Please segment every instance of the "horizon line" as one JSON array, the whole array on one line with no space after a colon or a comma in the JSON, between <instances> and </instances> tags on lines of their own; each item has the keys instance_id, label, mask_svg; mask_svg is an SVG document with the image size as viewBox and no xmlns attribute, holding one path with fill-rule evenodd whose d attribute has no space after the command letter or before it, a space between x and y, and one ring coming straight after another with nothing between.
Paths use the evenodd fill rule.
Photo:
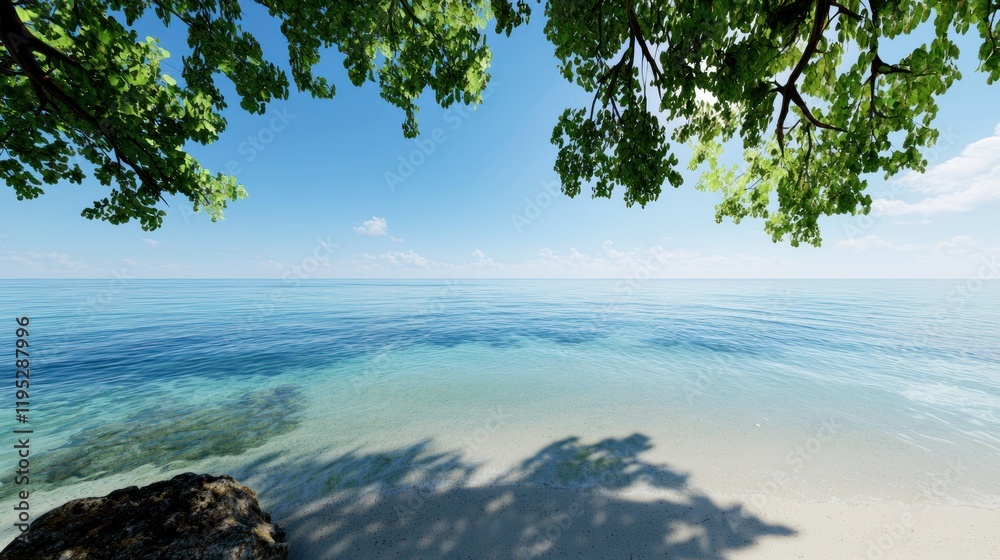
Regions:
<instances>
[{"instance_id":1,"label":"horizon line","mask_svg":"<svg viewBox=\"0 0 1000 560\"><path fill-rule=\"evenodd\" d=\"M384 277L327 277L317 278L245 277L74 277L0 277L0 281L64 281L73 280L92 281L96 280L143 281L175 281L212 280L308 282L315 281L524 281L616 281L628 280L635 282L668 281L724 281L819 280L835 281L852 280L872 280L876 281L887 280L963 280L967 277L685 277L651 278L641 279L617 276L615 277L470 277L454 278L444 277L422 278Z\"/></svg>"}]
</instances>

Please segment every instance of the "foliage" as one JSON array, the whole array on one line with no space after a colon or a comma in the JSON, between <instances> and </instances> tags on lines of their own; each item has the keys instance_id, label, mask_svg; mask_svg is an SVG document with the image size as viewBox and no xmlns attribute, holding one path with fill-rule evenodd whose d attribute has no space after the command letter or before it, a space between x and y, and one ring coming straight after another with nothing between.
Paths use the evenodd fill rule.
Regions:
<instances>
[{"instance_id":1,"label":"foliage","mask_svg":"<svg viewBox=\"0 0 1000 560\"><path fill-rule=\"evenodd\" d=\"M478 102L486 83L490 54L481 31L490 15L486 2L454 2L411 1L262 0L258 2L279 22L288 47L288 72L266 59L256 38L242 29L243 8L236 0L38 0L19 3L0 0L0 73L4 102L0 110L0 146L8 156L0 161L0 176L22 200L41 196L43 184L82 183L85 173L75 158L81 156L94 167L94 177L113 190L82 214L117 224L137 218L145 230L160 227L165 212L156 206L166 194L181 194L217 220L228 202L247 194L235 178L203 169L186 151L188 141L206 144L216 140L227 124L219 112L228 105L217 81L223 77L233 84L243 110L261 114L269 101L288 97L290 74L296 88L319 98L332 98L336 90L325 77L313 74L322 50L335 45L345 56L344 65L354 85L377 79L383 98L405 111L404 135L417 135L415 98L430 88L441 105ZM183 58L181 76L163 74L160 63L168 54L153 37L140 38L135 28L139 19L153 15L165 24L186 25L189 53ZM516 11L498 16L498 26L518 23Z\"/></svg>"},{"instance_id":2,"label":"foliage","mask_svg":"<svg viewBox=\"0 0 1000 560\"><path fill-rule=\"evenodd\" d=\"M870 211L865 174L923 170L927 163L920 151L936 142L937 99L960 77L956 64L959 52L953 37L975 31L983 40L978 57L990 83L1000 78L999 5L992 0L931 1L899 0L757 0L749 2L550 0L545 3L546 29L565 77L593 95L591 106L565 110L551 136L559 151L555 166L567 195L577 196L587 182L594 197L608 197L620 186L627 205L656 201L664 184L678 186L683 182L673 144L693 144L692 169L704 168L698 187L721 192L716 219L761 217L773 239L820 244L819 216ZM5 103L0 110L0 144L10 157L0 161L0 176L24 199L41 195L43 184L83 181L84 171L70 160L79 153L94 166L97 179L113 191L83 214L120 224L136 217L147 230L160 226L164 212L156 206L165 194L182 194L217 219L228 202L246 195L234 178L204 170L184 149L188 141L211 143L227 125L219 113L227 105L216 81L223 76L233 83L243 109L260 114L270 100L287 97L291 83L284 69L265 59L258 41L240 27L243 9L237 0L40 0L18 3L0 0L0 71ZM351 83L378 82L382 97L404 111L403 133L409 138L418 135L416 98L429 88L440 105L481 102L491 56L484 31L491 20L495 32L507 35L530 19L533 4L527 0L298 0L256 0L280 25L288 46L288 72L295 87L323 99L335 95L333 84L313 72L326 48L339 48ZM161 74L160 63L167 55L152 38L139 39L134 24L150 11L165 24L187 25L189 51L179 78ZM884 45L913 34L929 39L898 60L883 60ZM724 148L742 143L744 166L724 165Z\"/></svg>"},{"instance_id":3,"label":"foliage","mask_svg":"<svg viewBox=\"0 0 1000 560\"><path fill-rule=\"evenodd\" d=\"M615 186L624 186L626 203L643 205L659 196L664 181L678 187L682 181L669 143L667 122L677 119L671 140L695 145L691 168L705 166L698 187L723 193L715 219L761 217L776 242L788 235L792 244L820 243L819 216L870 211L871 203L864 174L882 171L887 177L907 169L922 171L926 164L920 150L933 144L939 133L930 125L939 110L935 100L960 78L955 62L960 53L952 37L975 28L984 40L978 55L990 82L1000 78L1000 56L994 36L1000 34L999 5L989 0L959 1L808 0L754 1L596 2L549 3L547 35L556 46L564 75L595 96L591 107L565 111L552 137L560 152L556 166L567 194L579 194L582 182L594 180L593 196L609 196ZM919 29L931 39L898 61L886 62L879 47ZM742 140L744 166L723 165L723 147ZM650 97L659 101L659 114L650 109Z\"/></svg>"}]
</instances>

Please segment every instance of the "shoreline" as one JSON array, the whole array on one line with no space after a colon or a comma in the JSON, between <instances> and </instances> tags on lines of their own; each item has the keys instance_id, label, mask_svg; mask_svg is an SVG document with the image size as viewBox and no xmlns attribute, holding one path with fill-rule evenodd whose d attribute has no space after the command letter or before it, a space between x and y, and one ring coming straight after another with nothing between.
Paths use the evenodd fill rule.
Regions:
<instances>
[{"instance_id":1,"label":"shoreline","mask_svg":"<svg viewBox=\"0 0 1000 560\"><path fill-rule=\"evenodd\" d=\"M258 493L262 509L287 531L292 559L387 558L628 558L755 559L776 558L841 558L852 560L967 558L1000 560L1000 512L991 483L982 482L982 464L967 474L963 458L955 471L942 459L933 472L904 474L908 466L877 452L876 440L847 427L835 430L837 440L827 438L819 420L806 429L775 431L764 426L737 439L734 432L674 420L667 431L650 422L653 410L631 409L639 417L598 424L553 416L543 423L514 409L473 414L461 420L404 425L387 432L375 426L348 438L357 429L311 406L296 429L239 455L214 457L157 468L149 465L124 473L32 493L32 518L71 499L103 495L127 486L141 486L185 472L228 474ZM822 436L821 448L808 456L799 474L782 460L788 452ZM16 536L9 525L0 529L4 545ZM791 477L778 479L774 469L786 469ZM9 512L12 502L7 498L0 506Z\"/></svg>"}]
</instances>

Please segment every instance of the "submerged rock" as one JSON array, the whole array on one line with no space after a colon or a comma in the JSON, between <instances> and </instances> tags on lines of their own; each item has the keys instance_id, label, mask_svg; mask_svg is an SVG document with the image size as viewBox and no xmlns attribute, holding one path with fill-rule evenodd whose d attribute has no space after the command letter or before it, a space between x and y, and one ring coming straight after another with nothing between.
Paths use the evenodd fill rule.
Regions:
<instances>
[{"instance_id":1,"label":"submerged rock","mask_svg":"<svg viewBox=\"0 0 1000 560\"><path fill-rule=\"evenodd\" d=\"M282 386L271 389L246 393L237 398L218 401L211 406L170 403L165 403L143 409L131 415L123 421L100 425L75 433L64 447L38 458L46 467L42 477L43 484L64 484L122 473L147 465L166 467L173 462L188 462L215 456L238 456L296 428L299 422L298 413L302 408L300 390L293 386ZM5 485L0 494L12 494L17 488L13 485Z\"/></svg>"},{"instance_id":2,"label":"submerged rock","mask_svg":"<svg viewBox=\"0 0 1000 560\"><path fill-rule=\"evenodd\" d=\"M38 517L24 534L10 543L0 554L1 560L130 560L134 559L287 560L288 550L284 530L270 522L270 515L261 511L254 492L228 476L186 473L167 481L158 482L142 488L130 487L115 491L104 497L73 500Z\"/></svg>"}]
</instances>

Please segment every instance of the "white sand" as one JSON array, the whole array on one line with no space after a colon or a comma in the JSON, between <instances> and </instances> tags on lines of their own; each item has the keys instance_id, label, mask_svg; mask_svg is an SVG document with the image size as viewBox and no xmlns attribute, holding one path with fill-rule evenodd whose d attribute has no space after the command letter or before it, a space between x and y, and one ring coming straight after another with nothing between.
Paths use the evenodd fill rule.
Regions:
<instances>
[{"instance_id":1,"label":"white sand","mask_svg":"<svg viewBox=\"0 0 1000 560\"><path fill-rule=\"evenodd\" d=\"M796 503L771 498L763 509L741 507L734 502L697 495L615 497L560 489L511 485L455 489L440 493L405 492L377 499L373 497L345 503L312 504L276 521L288 529L293 559L372 558L398 559L463 558L487 559L566 558L779 559L1000 559L1000 512L963 507L824 504Z\"/></svg>"},{"instance_id":2,"label":"white sand","mask_svg":"<svg viewBox=\"0 0 1000 560\"><path fill-rule=\"evenodd\" d=\"M432 558L507 559L556 558L786 559L790 558L864 560L903 559L1000 559L1000 510L948 505L962 484L979 481L965 472L951 473L942 458L939 471L916 477L917 486L901 483L900 470L879 470L887 465L870 460L877 453L852 438L839 440L808 460L801 474L790 472L789 482L776 485L761 484L775 479L775 472L759 470L772 464L789 469L782 461L789 442L766 444L767 435L730 445L654 440L611 470L619 477L588 491L519 482L527 459L543 481L580 467L577 453L606 438L624 443L629 432L597 433L553 450L556 434L575 433L563 425L534 430L518 427L489 433L482 444L467 445L460 451L464 461L478 468L449 490L407 489L340 493L324 499L308 490L295 503L276 501L265 504L288 533L293 559L428 559ZM454 479L455 470L426 463L409 474L431 471L423 482ZM903 487L868 500L853 496L895 483ZM378 448L397 449L399 439L420 440L396 431ZM322 480L328 461L324 458L312 463L313 479ZM849 504L814 498L828 492L854 500ZM586 473L601 459L593 454L584 460ZM650 473L660 482L652 487L639 474ZM357 451L353 458L371 457L376 451ZM846 484L853 475L868 479ZM448 445L428 451L447 453ZM473 433L468 426L458 433ZM793 443L805 436L792 435Z\"/></svg>"},{"instance_id":3,"label":"white sand","mask_svg":"<svg viewBox=\"0 0 1000 560\"><path fill-rule=\"evenodd\" d=\"M559 558L785 559L789 558L865 560L900 559L1000 559L1000 510L945 505L866 503L814 503L789 499L784 494L726 494L696 486L698 469L687 470L691 477L654 488L639 478L616 490L578 490L520 483L500 475L521 458L512 447L479 466L474 473L457 476L462 482L445 490L377 483L330 494L323 488L331 473L369 472L371 453L359 451L345 464L342 451L330 450L329 456L293 457L274 452L283 449L275 443L257 450L257 460L247 463L248 457L211 461L181 469L132 471L127 478L113 477L37 495L31 504L37 513L81 495L104 495L116 487L132 484L143 485L185 471L231 473L260 492L262 505L287 532L294 560L443 558L498 559ZM420 468L433 471L424 481L445 480L457 472L445 461L401 470L420 479ZM739 478L739 463L728 462L735 478ZM14 536L9 527L2 534L4 543Z\"/></svg>"}]
</instances>

